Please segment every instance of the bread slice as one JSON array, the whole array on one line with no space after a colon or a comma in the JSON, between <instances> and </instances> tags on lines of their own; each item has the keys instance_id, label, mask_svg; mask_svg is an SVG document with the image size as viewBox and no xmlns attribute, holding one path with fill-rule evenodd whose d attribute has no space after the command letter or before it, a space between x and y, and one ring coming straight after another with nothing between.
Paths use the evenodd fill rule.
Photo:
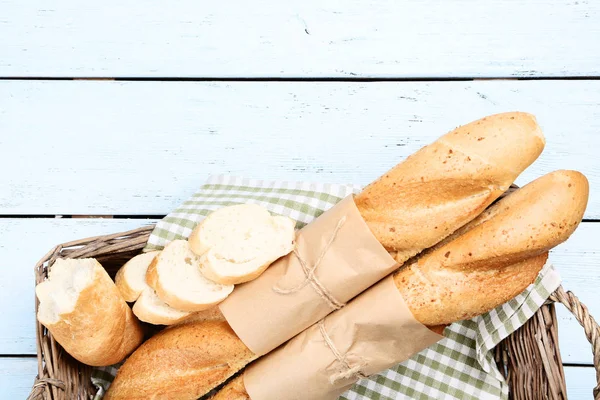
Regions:
<instances>
[{"instance_id":1,"label":"bread slice","mask_svg":"<svg viewBox=\"0 0 600 400\"><path fill-rule=\"evenodd\" d=\"M200 270L200 257L192 252L187 240L175 240L168 244L164 249L152 262L146 275L146 283L156 291L159 298L170 306L178 310L194 312L204 310L224 300L233 291L233 285L223 285L215 282L205 277Z\"/></svg>"},{"instance_id":2,"label":"bread slice","mask_svg":"<svg viewBox=\"0 0 600 400\"><path fill-rule=\"evenodd\" d=\"M145 278L148 267L152 261L161 251L154 251L137 255L124 264L119 270L116 275L115 282L124 299L128 302L135 302L141 294L143 290L147 288Z\"/></svg>"},{"instance_id":3,"label":"bread slice","mask_svg":"<svg viewBox=\"0 0 600 400\"><path fill-rule=\"evenodd\" d=\"M160 299L152 288L146 285L146 287L138 298L133 307L133 313L142 321L156 325L171 325L181 321L190 315L190 312L176 310L165 303Z\"/></svg>"},{"instance_id":4,"label":"bread slice","mask_svg":"<svg viewBox=\"0 0 600 400\"><path fill-rule=\"evenodd\" d=\"M114 283L102 266L93 258L87 259L58 259L51 267L48 280L41 283L36 287L36 294L40 302L37 315L38 319L52 334L67 352L82 363L93 366L105 366L120 362L143 341L143 333L141 327Z\"/></svg>"},{"instance_id":5,"label":"bread slice","mask_svg":"<svg viewBox=\"0 0 600 400\"><path fill-rule=\"evenodd\" d=\"M295 221L287 217L279 216L272 216L267 209L261 206L252 204L242 204L222 208L212 213L194 229L188 240L192 251L200 256L200 267L202 272L207 278L222 284L238 284L252 280L260 276L272 262L292 251L294 246L295 232Z\"/></svg>"}]
</instances>

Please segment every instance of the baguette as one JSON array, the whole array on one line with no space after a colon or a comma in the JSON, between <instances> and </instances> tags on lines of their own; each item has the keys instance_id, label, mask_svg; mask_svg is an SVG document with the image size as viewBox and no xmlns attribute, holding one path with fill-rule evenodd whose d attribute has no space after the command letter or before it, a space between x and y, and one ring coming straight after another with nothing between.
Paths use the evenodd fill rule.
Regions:
<instances>
[{"instance_id":1,"label":"baguette","mask_svg":"<svg viewBox=\"0 0 600 400\"><path fill-rule=\"evenodd\" d=\"M479 214L511 185L518 175L538 157L546 143L534 116L520 111L493 115L460 127L443 136L435 142L412 155L365 188L355 199L362 216L375 236L386 249L396 251L396 260L402 263L422 250L431 247Z\"/></svg>"},{"instance_id":2,"label":"baguette","mask_svg":"<svg viewBox=\"0 0 600 400\"><path fill-rule=\"evenodd\" d=\"M47 280L36 286L36 294L40 302L37 317L40 323L48 329L56 340L69 354L82 363L93 366L107 366L121 361L143 341L143 333L141 327L115 285L103 267L94 258L86 259L58 259L52 266Z\"/></svg>"},{"instance_id":3,"label":"baguette","mask_svg":"<svg viewBox=\"0 0 600 400\"><path fill-rule=\"evenodd\" d=\"M502 199L466 227L459 236L430 252L394 275L394 279L399 290L417 320L427 326L446 324L478 315L487 311L517 295L533 282L539 271L538 266L547 251L566 240L580 223L587 205L589 190L588 180L579 172L561 170L545 175Z\"/></svg>"},{"instance_id":4,"label":"baguette","mask_svg":"<svg viewBox=\"0 0 600 400\"><path fill-rule=\"evenodd\" d=\"M372 232L387 249L395 252L397 259L401 265L408 259L445 238L461 226L473 219L505 191L519 174L538 157L544 146L544 139L534 117L524 113L506 113L488 117L455 130L410 157L369 186L355 198L357 207ZM186 394L172 398L195 398L204 394L228 378L235 370L203 380L205 387L196 386ZM113 385L115 392L121 392L127 388L127 393L136 394L136 381L132 381L129 373L120 371ZM175 387L170 383L168 370L163 372L160 384L164 387ZM221 334L214 332L211 337L204 336L203 340L218 341ZM251 362L256 356L250 352L245 362ZM161 364L154 367L162 371ZM177 325L169 330L177 330Z\"/></svg>"},{"instance_id":5,"label":"baguette","mask_svg":"<svg viewBox=\"0 0 600 400\"><path fill-rule=\"evenodd\" d=\"M110 387L104 400L124 399L133 400L151 399L196 399L210 390L212 382L222 382L246 365L251 360L256 358L237 337L225 320L202 320L182 323L164 330L148 340L135 352L128 359L119 370L114 382Z\"/></svg>"},{"instance_id":6,"label":"baguette","mask_svg":"<svg viewBox=\"0 0 600 400\"><path fill-rule=\"evenodd\" d=\"M436 328L456 321L470 318L488 311L516 296L532 283L547 260L548 250L566 240L581 221L588 199L588 181L582 174L574 171L557 171L540 178L501 200L472 222L457 236L420 257L414 262L394 274L394 283L414 317L424 325ZM212 399L217 400L245 400L250 399L243 385L243 377L239 376L223 387Z\"/></svg>"}]
</instances>

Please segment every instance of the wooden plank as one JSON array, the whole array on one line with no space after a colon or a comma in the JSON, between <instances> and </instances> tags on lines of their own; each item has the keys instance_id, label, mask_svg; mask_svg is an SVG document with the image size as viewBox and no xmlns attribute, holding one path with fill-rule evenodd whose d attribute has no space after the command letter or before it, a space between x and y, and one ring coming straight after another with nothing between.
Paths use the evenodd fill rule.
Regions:
<instances>
[{"instance_id":1,"label":"wooden plank","mask_svg":"<svg viewBox=\"0 0 600 400\"><path fill-rule=\"evenodd\" d=\"M548 143L544 154L517 182L522 184L553 169L568 168L582 170L590 178L592 194L585 218L600 218L600 165L597 160L600 141L600 81L514 81L366 83L302 82L164 82L0 81L0 148L5 150L0 160L0 168L11 173L0 174L0 214L164 215L190 196L209 174L222 173L267 179L310 180L367 184L402 159L454 127L489 114L510 110L524 110L535 113L546 134Z\"/></svg>"},{"instance_id":2,"label":"wooden plank","mask_svg":"<svg viewBox=\"0 0 600 400\"><path fill-rule=\"evenodd\" d=\"M94 3L65 0L55 2L2 0L0 4L0 38L11 38L0 43L0 76L83 77L433 77L487 77L592 76L600 74L600 53L596 50L600 37L600 3L592 1L554 0L477 2L465 0L447 2L414 0L398 2L387 0L332 2L323 3L317 0L290 3L271 0L199 3L192 0L181 0L169 8L158 2L123 2L116 0Z\"/></svg>"},{"instance_id":3,"label":"wooden plank","mask_svg":"<svg viewBox=\"0 0 600 400\"><path fill-rule=\"evenodd\" d=\"M40 258L56 245L68 241L98 235L115 233L136 228L155 221L150 220L60 219L0 219L0 235L3 239L0 243L0 259L2 263L1 270L4 278L0 280L0 313L3 317L3 322L0 326L0 354L35 354L35 334L34 289L35 285L34 266Z\"/></svg>"},{"instance_id":4,"label":"wooden plank","mask_svg":"<svg viewBox=\"0 0 600 400\"><path fill-rule=\"evenodd\" d=\"M35 354L33 299L34 278L32 269L36 261L53 246L68 240L100 234L117 232L140 226L148 221L139 220L31 219L0 219L0 237L4 238L0 245L0 260L4 260L2 269L4 279L0 280L0 314L4 315L3 324L0 324L0 354ZM600 256L596 238L600 236L600 223L584 223L569 241L559 247L553 252L552 259L564 278L564 286L575 293L587 304L594 315L600 318L600 294L597 289L600 282L598 271ZM591 352L582 330L573 318L562 312L559 320L560 342L564 363L592 364Z\"/></svg>"},{"instance_id":5,"label":"wooden plank","mask_svg":"<svg viewBox=\"0 0 600 400\"><path fill-rule=\"evenodd\" d=\"M37 361L33 358L0 358L0 387L2 387L2 397L8 399L25 399L29 394L35 377L37 373ZM565 367L565 372L568 396L570 400L586 400L592 398L591 394L595 383L595 375L593 367Z\"/></svg>"},{"instance_id":6,"label":"wooden plank","mask_svg":"<svg viewBox=\"0 0 600 400\"><path fill-rule=\"evenodd\" d=\"M590 367L565 367L565 378L567 385L567 395L570 400L585 400L593 398L593 389L597 383L594 369Z\"/></svg>"},{"instance_id":7,"label":"wooden plank","mask_svg":"<svg viewBox=\"0 0 600 400\"><path fill-rule=\"evenodd\" d=\"M7 399L26 399L30 392L34 383L34 380L37 374L37 361L35 358L27 357L4 358L0 357L0 387L2 391L0 398Z\"/></svg>"}]
</instances>

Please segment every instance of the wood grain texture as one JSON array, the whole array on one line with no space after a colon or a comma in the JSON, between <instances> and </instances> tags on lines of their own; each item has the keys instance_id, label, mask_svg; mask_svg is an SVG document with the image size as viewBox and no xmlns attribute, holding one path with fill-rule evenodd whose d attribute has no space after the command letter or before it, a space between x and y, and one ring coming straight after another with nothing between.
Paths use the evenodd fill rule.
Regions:
<instances>
[{"instance_id":1,"label":"wood grain texture","mask_svg":"<svg viewBox=\"0 0 600 400\"><path fill-rule=\"evenodd\" d=\"M469 0L445 2L434 0L309 1L292 3L269 0L199 3L192 0L181 0L166 8L162 2L124 2L113 0L95 3L60 0L49 4L40 0L30 1L0 0L0 37L5 38L0 45L0 76L87 77L474 77L587 76L600 75L600 53L596 50L600 37L600 4L595 1L550 0L477 2Z\"/></svg>"},{"instance_id":2,"label":"wood grain texture","mask_svg":"<svg viewBox=\"0 0 600 400\"><path fill-rule=\"evenodd\" d=\"M365 83L303 82L132 82L84 81L0 81L0 147L3 151L0 168L11 173L0 174L0 214L162 215L167 213L191 195L210 174L223 173L266 179L309 180L366 184L415 151L455 127L489 114L512 110L528 111L537 115L548 141L544 154L517 182L522 184L552 170L563 168L580 170L588 176L592 192L585 218L600 218L600 165L598 158L600 139L600 81L514 81Z\"/></svg>"},{"instance_id":3,"label":"wood grain texture","mask_svg":"<svg viewBox=\"0 0 600 400\"><path fill-rule=\"evenodd\" d=\"M0 358L0 386L2 390L0 398L5 399L22 399L26 398L30 391L35 377L37 373L37 361L33 358ZM592 398L591 394L595 383L595 375L593 367L565 367L565 371L567 386L567 392L570 400L586 400Z\"/></svg>"},{"instance_id":4,"label":"wood grain texture","mask_svg":"<svg viewBox=\"0 0 600 400\"><path fill-rule=\"evenodd\" d=\"M0 237L5 238L0 244L1 271L4 279L0 280L0 312L4 317L4 323L0 325L0 354L35 354L33 298L34 281L32 269L36 261L52 247L67 240L76 239L99 234L113 233L137 227L152 221L141 220L36 219L8 219L0 219ZM596 290L600 282L600 252L596 239L600 234L600 223L583 223L570 240L553 251L551 257L564 279L564 286L577 294L584 303L588 305L593 315L600 317L600 293ZM591 364L592 360L590 348L581 329L575 320L559 307L560 344L564 362L571 363Z\"/></svg>"}]
</instances>

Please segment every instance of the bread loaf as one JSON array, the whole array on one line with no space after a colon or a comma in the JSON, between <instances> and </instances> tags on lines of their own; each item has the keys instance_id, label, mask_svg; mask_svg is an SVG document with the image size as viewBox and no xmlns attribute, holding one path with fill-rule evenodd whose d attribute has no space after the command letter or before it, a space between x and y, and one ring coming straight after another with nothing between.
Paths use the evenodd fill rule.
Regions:
<instances>
[{"instance_id":1,"label":"bread loaf","mask_svg":"<svg viewBox=\"0 0 600 400\"><path fill-rule=\"evenodd\" d=\"M488 117L455 130L410 157L368 187L355 198L357 206L372 232L387 249L395 251L400 263L440 241L457 229L477 216L503 192L521 172L537 158L544 146L544 139L534 117L523 113L507 113ZM135 394L135 382L130 380L129 374L119 373L113 385L126 387ZM172 398L193 398L203 393L196 392ZM219 384L220 380L208 380L207 390ZM203 340L219 341L219 334L210 337L204 336ZM248 356L248 363L252 358Z\"/></svg>"},{"instance_id":2,"label":"bread loaf","mask_svg":"<svg viewBox=\"0 0 600 400\"><path fill-rule=\"evenodd\" d=\"M534 116L519 111L490 116L455 129L430 145L423 148L393 168L380 178L366 187L355 199L361 214L374 234L386 249L397 251L397 261L402 263L422 250L431 247L479 214L511 185L518 175L538 157L546 143Z\"/></svg>"},{"instance_id":3,"label":"bread loaf","mask_svg":"<svg viewBox=\"0 0 600 400\"><path fill-rule=\"evenodd\" d=\"M295 230L295 221L287 217L281 216L272 216L267 209L259 205L251 204L240 204L222 208L211 213L199 224L194 229L188 240L191 250L200 257L200 269L203 275L217 283L229 285L243 283L257 278L275 260L291 252L294 246Z\"/></svg>"},{"instance_id":4,"label":"bread loaf","mask_svg":"<svg viewBox=\"0 0 600 400\"><path fill-rule=\"evenodd\" d=\"M130 357L119 370L117 376L106 395L105 400L125 399L129 400L162 399L187 399L194 400L205 394L215 386L224 381L256 357L242 344L226 321L210 320L186 322L172 327L159 333L147 341L135 352Z\"/></svg>"},{"instance_id":5,"label":"bread loaf","mask_svg":"<svg viewBox=\"0 0 600 400\"><path fill-rule=\"evenodd\" d=\"M549 249L566 240L579 224L586 206L588 197L588 181L582 174L574 171L556 171L537 180L501 200L463 229L461 234L421 256L414 262L394 274L395 285L415 318L425 325L434 327L473 317L488 311L516 296L532 283L546 261ZM249 398L243 386L243 377L237 377L225 386L214 396L212 400L244 400Z\"/></svg>"},{"instance_id":6,"label":"bread loaf","mask_svg":"<svg viewBox=\"0 0 600 400\"><path fill-rule=\"evenodd\" d=\"M207 309L220 302L228 296L233 289L233 285L225 285L219 284L205 277L200 271L200 257L191 251L187 240L176 240L169 243L157 257L151 263L146 275L146 281L156 292L160 299L173 308L183 311L195 312Z\"/></svg>"},{"instance_id":7,"label":"bread loaf","mask_svg":"<svg viewBox=\"0 0 600 400\"><path fill-rule=\"evenodd\" d=\"M581 221L587 204L589 188L586 177L577 171L557 171L539 178L501 200L463 229L460 235L431 251L394 275L396 285L417 320L426 325L438 325L469 318L487 311L517 295L533 282L545 258L545 253L569 237Z\"/></svg>"},{"instance_id":8,"label":"bread loaf","mask_svg":"<svg viewBox=\"0 0 600 400\"><path fill-rule=\"evenodd\" d=\"M95 259L88 259L59 259L51 266L48 279L36 286L36 294L40 302L37 317L40 323L48 329L56 340L71 356L85 364L93 366L104 366L114 364L121 361L143 341L142 329L112 280L104 269Z\"/></svg>"}]
</instances>

